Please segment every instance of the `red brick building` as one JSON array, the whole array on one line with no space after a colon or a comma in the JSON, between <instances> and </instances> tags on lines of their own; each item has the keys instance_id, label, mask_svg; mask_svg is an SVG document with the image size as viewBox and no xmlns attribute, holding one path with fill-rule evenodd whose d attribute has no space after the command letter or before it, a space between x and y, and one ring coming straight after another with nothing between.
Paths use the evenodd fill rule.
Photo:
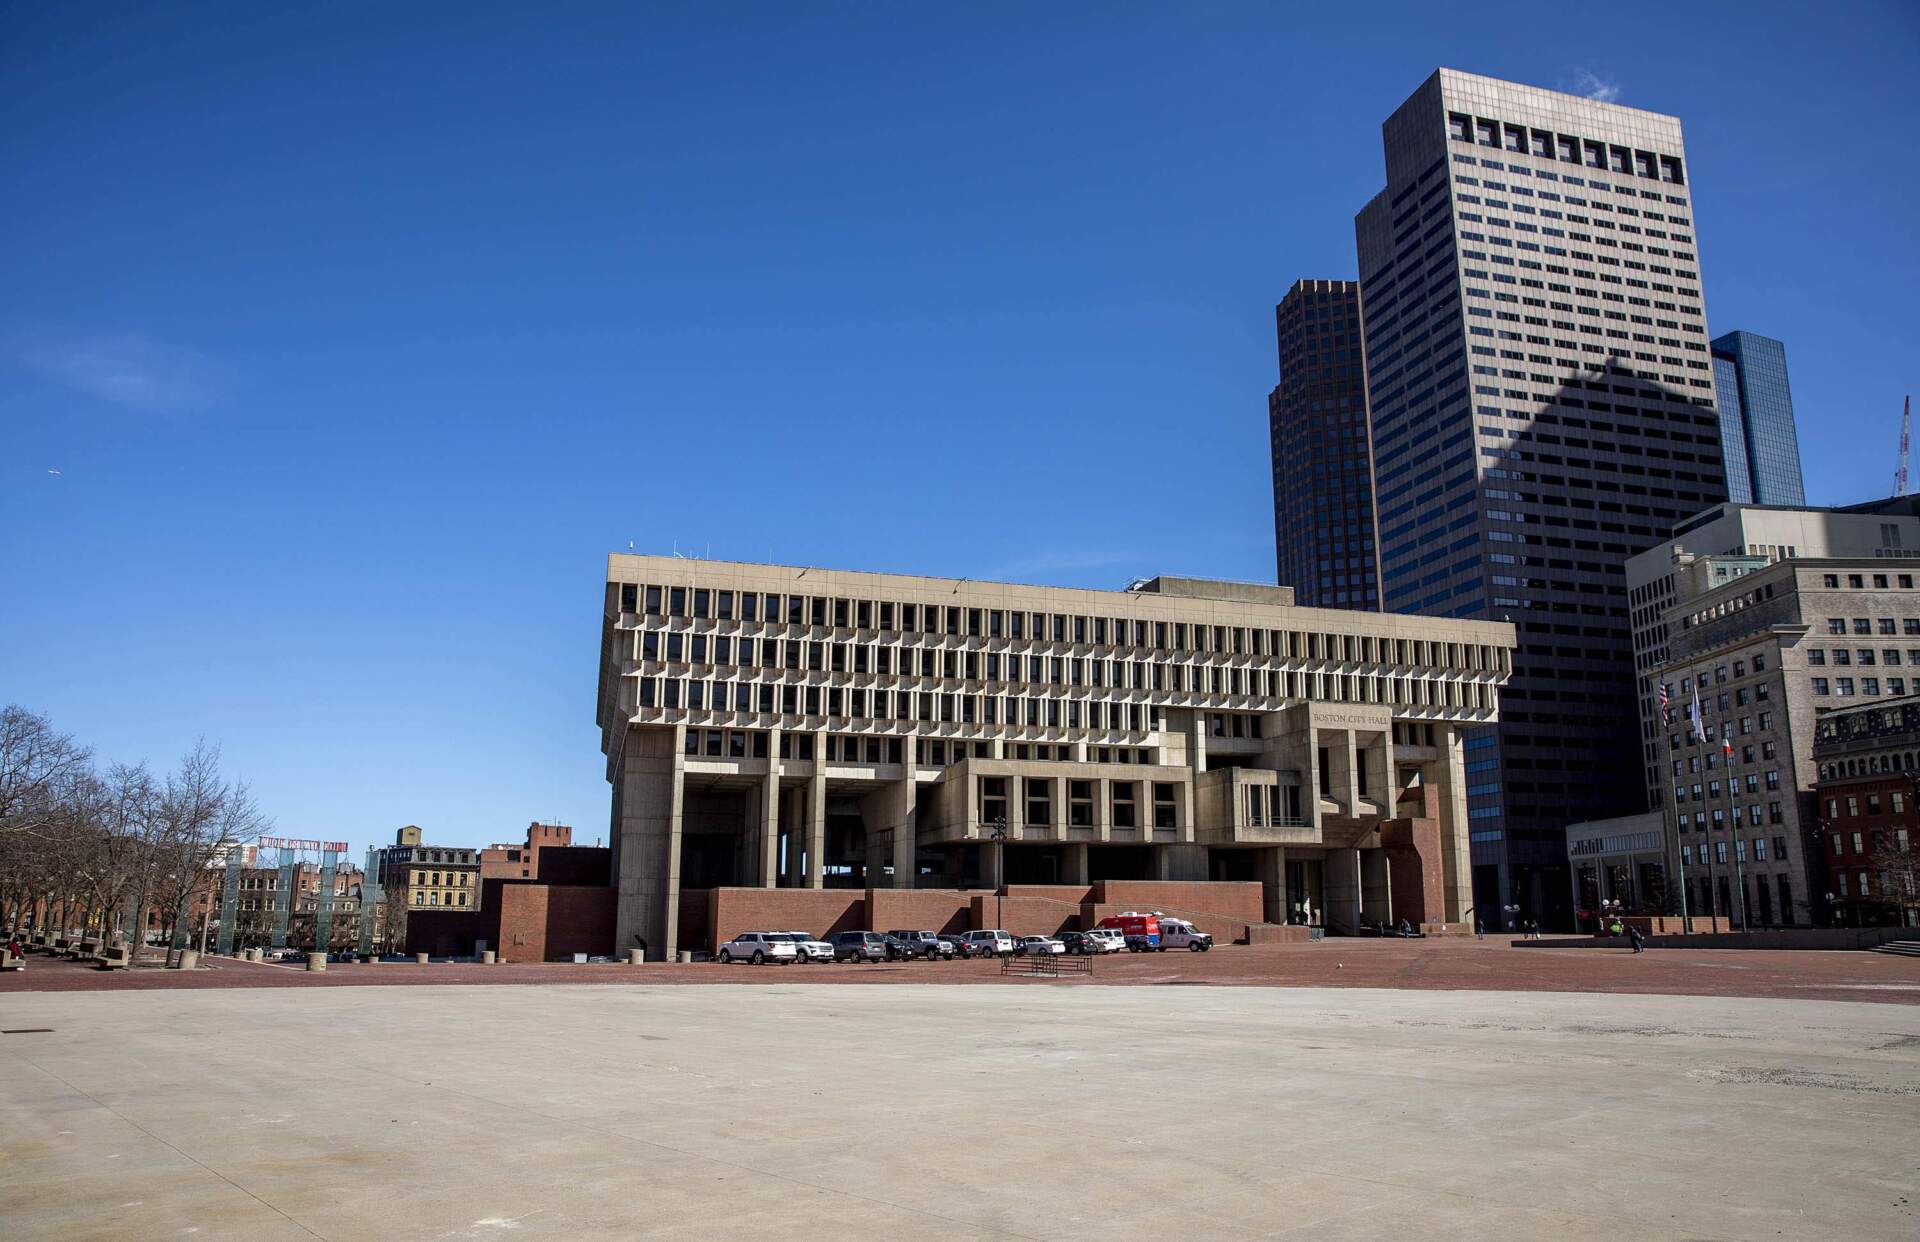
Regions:
<instances>
[{"instance_id":1,"label":"red brick building","mask_svg":"<svg viewBox=\"0 0 1920 1242\"><path fill-rule=\"evenodd\" d=\"M1813 753L1819 775L1815 787L1827 884L1834 922L1847 926L1920 925L1920 799L1920 694L1827 713L1819 719Z\"/></svg>"},{"instance_id":2,"label":"red brick building","mask_svg":"<svg viewBox=\"0 0 1920 1242\"><path fill-rule=\"evenodd\" d=\"M530 823L524 844L493 844L480 851L480 876L483 882L490 879L510 880L534 878L539 875L539 855L543 848L562 848L571 846L571 827L563 825L536 823Z\"/></svg>"},{"instance_id":3,"label":"red brick building","mask_svg":"<svg viewBox=\"0 0 1920 1242\"><path fill-rule=\"evenodd\" d=\"M577 954L606 955L613 944L616 891L610 884L610 851L604 848L543 844L529 878L483 878L479 910L409 910L407 937L408 949L443 956L472 956L482 943L509 961L564 961Z\"/></svg>"}]
</instances>

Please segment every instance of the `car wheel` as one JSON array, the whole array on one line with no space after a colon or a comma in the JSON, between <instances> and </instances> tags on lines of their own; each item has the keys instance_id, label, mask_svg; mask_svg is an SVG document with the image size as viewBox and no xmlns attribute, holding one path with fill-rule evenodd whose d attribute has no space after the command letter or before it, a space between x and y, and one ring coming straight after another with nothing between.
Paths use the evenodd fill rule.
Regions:
<instances>
[{"instance_id":1,"label":"car wheel","mask_svg":"<svg viewBox=\"0 0 1920 1242\"><path fill-rule=\"evenodd\" d=\"M718 961L722 964L730 964L732 960L732 956L729 950L723 948L718 955Z\"/></svg>"},{"instance_id":2,"label":"car wheel","mask_svg":"<svg viewBox=\"0 0 1920 1242\"><path fill-rule=\"evenodd\" d=\"M1204 946L1197 942L1188 945L1191 952L1199 952L1204 951Z\"/></svg>"},{"instance_id":3,"label":"car wheel","mask_svg":"<svg viewBox=\"0 0 1920 1242\"><path fill-rule=\"evenodd\" d=\"M750 963L756 965L762 965L765 961L765 956L763 952L759 950L755 950L750 957Z\"/></svg>"}]
</instances>

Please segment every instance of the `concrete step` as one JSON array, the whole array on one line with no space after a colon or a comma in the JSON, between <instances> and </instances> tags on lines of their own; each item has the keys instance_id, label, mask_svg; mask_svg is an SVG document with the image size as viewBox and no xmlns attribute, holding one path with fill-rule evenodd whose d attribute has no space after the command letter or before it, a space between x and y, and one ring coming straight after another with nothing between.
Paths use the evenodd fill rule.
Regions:
<instances>
[{"instance_id":1,"label":"concrete step","mask_svg":"<svg viewBox=\"0 0 1920 1242\"><path fill-rule=\"evenodd\" d=\"M1873 948L1873 952L1920 958L1920 940L1899 940L1886 942Z\"/></svg>"}]
</instances>

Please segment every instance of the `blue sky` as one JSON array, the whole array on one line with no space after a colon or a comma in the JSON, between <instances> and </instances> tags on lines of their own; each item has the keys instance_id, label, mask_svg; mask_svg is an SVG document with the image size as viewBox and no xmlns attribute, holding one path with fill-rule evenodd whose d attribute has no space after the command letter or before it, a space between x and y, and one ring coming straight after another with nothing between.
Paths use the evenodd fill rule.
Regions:
<instances>
[{"instance_id":1,"label":"blue sky","mask_svg":"<svg viewBox=\"0 0 1920 1242\"><path fill-rule=\"evenodd\" d=\"M603 554L633 541L642 550L1100 586L1157 571L1270 579L1273 563L1264 397L1276 378L1271 308L1296 276L1353 277L1352 215L1382 183L1379 122L1439 64L1565 89L1600 90L1685 120L1712 330L1749 329L1787 341L1811 500L1846 503L1890 491L1900 396L1914 388L1920 258L1914 227L1920 8L1892 5L1610 5L1607 23L1547 6L1017 5L131 5L0 4L0 378L0 697L46 712L109 758L168 762L201 734L220 743L285 833L369 843L412 821L448 843L513 839L536 817L604 836L608 799L592 716Z\"/></svg>"}]
</instances>

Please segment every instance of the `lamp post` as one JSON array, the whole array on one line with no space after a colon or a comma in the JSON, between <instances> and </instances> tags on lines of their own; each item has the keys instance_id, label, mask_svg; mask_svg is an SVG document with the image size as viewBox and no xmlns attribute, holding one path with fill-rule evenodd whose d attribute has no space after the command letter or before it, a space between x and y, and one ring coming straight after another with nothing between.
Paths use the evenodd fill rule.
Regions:
<instances>
[{"instance_id":1,"label":"lamp post","mask_svg":"<svg viewBox=\"0 0 1920 1242\"><path fill-rule=\"evenodd\" d=\"M1519 904L1505 904L1501 908L1505 916L1506 928L1507 932L1511 933L1517 929L1517 916L1521 909Z\"/></svg>"},{"instance_id":2,"label":"lamp post","mask_svg":"<svg viewBox=\"0 0 1920 1242\"><path fill-rule=\"evenodd\" d=\"M992 822L989 839L996 847L996 930L1005 930L1002 926L1002 896L1005 886L1005 842L1007 838L1007 828L1004 816L999 816Z\"/></svg>"}]
</instances>

